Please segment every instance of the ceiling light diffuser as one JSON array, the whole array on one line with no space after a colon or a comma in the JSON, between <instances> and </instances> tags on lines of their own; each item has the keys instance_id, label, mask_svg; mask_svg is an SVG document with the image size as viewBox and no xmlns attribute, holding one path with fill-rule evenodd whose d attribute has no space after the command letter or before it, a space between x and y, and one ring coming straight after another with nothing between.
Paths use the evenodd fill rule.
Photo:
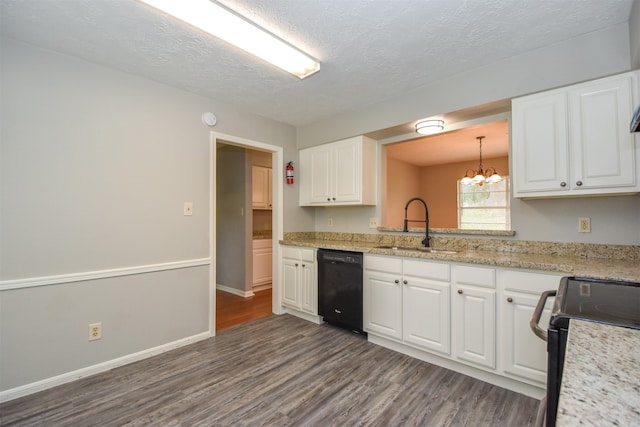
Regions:
<instances>
[{"instance_id":1,"label":"ceiling light diffuser","mask_svg":"<svg viewBox=\"0 0 640 427\"><path fill-rule=\"evenodd\" d=\"M427 120L416 123L416 132L420 134L427 135L433 134L441 132L444 128L444 120Z\"/></svg>"},{"instance_id":2,"label":"ceiling light diffuser","mask_svg":"<svg viewBox=\"0 0 640 427\"><path fill-rule=\"evenodd\" d=\"M138 0L168 14L248 52L302 79L320 70L320 64L302 52L253 23L219 4L209 0Z\"/></svg>"}]
</instances>

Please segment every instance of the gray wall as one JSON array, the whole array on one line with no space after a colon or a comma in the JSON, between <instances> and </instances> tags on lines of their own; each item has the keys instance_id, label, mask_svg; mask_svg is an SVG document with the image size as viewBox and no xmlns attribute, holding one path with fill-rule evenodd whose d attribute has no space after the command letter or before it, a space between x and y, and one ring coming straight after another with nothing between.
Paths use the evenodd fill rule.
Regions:
<instances>
[{"instance_id":1,"label":"gray wall","mask_svg":"<svg viewBox=\"0 0 640 427\"><path fill-rule=\"evenodd\" d=\"M333 118L296 129L299 147L311 146L410 122L422 118L570 84L631 70L630 55L629 26L624 24L608 30L596 32L555 45L529 52L492 64L484 64L478 68L426 87L417 88L412 93ZM512 227L516 232L516 239L525 240L622 244L640 245L640 196L524 201L512 200ZM371 207L353 207L349 208L316 208L316 231L371 232L368 226L370 216L380 218L380 209ZM592 233L577 233L577 219L584 216L592 218ZM638 0L634 4L634 29L638 32ZM327 227L327 218L333 218L333 228ZM637 36L634 42L636 52L639 43Z\"/></svg>"},{"instance_id":2,"label":"gray wall","mask_svg":"<svg viewBox=\"0 0 640 427\"><path fill-rule=\"evenodd\" d=\"M216 284L225 286L245 292L247 277L252 277L252 265L248 264L245 256L247 248L247 233L251 233L252 227L246 227L246 220L251 211L247 209L246 202L247 193L251 190L250 181L245 181L247 156L246 149L238 147L218 144L217 154L216 185L217 190L216 201L216 228L217 232L216 245Z\"/></svg>"},{"instance_id":3,"label":"gray wall","mask_svg":"<svg viewBox=\"0 0 640 427\"><path fill-rule=\"evenodd\" d=\"M204 111L213 111L219 119L215 131L284 147L285 158L297 158L294 127L238 111L234 107L84 61L3 38L0 47L1 108L0 145L0 393L12 389L156 347L208 333L210 325L208 265L113 276L111 272L127 268L156 270L156 266L209 258L210 129L199 119ZM312 218L297 215L297 192L285 191L284 224L293 230L313 228ZM103 340L88 343L88 323L103 322ZM73 275L106 272L101 279L73 281ZM193 202L194 216L183 216L183 202Z\"/></svg>"}]
</instances>

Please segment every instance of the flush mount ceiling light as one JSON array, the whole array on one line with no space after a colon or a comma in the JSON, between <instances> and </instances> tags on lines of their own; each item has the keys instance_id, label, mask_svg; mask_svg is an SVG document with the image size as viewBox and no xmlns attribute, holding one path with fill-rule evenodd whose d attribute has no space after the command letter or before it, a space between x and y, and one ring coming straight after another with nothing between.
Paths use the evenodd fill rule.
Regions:
<instances>
[{"instance_id":1,"label":"flush mount ceiling light","mask_svg":"<svg viewBox=\"0 0 640 427\"><path fill-rule=\"evenodd\" d=\"M237 14L216 3L209 0L138 0L238 47L302 79L315 73L321 68L319 63L292 46Z\"/></svg>"},{"instance_id":2,"label":"flush mount ceiling light","mask_svg":"<svg viewBox=\"0 0 640 427\"><path fill-rule=\"evenodd\" d=\"M434 134L440 132L444 129L444 120L427 120L416 123L416 132L423 135L427 135Z\"/></svg>"},{"instance_id":3,"label":"flush mount ceiling light","mask_svg":"<svg viewBox=\"0 0 640 427\"><path fill-rule=\"evenodd\" d=\"M486 171L483 170L482 157L482 140L486 136L478 136L479 144L480 155L479 160L479 170L468 169L465 174L465 176L461 179L461 183L465 185L478 185L482 186L485 182L489 184L501 182L502 178L493 167L489 167Z\"/></svg>"}]
</instances>

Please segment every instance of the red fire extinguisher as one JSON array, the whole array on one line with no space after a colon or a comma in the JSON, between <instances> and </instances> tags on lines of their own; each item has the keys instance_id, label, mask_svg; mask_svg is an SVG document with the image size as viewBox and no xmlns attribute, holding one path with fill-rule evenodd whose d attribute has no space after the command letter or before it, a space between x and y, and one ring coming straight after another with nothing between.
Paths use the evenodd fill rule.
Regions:
<instances>
[{"instance_id":1,"label":"red fire extinguisher","mask_svg":"<svg viewBox=\"0 0 640 427\"><path fill-rule=\"evenodd\" d=\"M294 171L293 162L288 162L287 166L286 167L286 180L287 184L293 184L294 182Z\"/></svg>"}]
</instances>

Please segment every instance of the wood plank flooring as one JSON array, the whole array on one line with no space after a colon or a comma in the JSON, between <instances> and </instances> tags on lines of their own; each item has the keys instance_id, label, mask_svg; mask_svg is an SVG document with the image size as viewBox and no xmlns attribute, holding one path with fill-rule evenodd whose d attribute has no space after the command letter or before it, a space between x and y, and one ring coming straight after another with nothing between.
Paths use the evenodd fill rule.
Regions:
<instances>
[{"instance_id":1,"label":"wood plank flooring","mask_svg":"<svg viewBox=\"0 0 640 427\"><path fill-rule=\"evenodd\" d=\"M212 338L106 372L0 405L0 425L9 426L352 426L528 426L534 423L538 401L392 351L369 343L363 337L326 325L316 325L289 315L271 316L226 329Z\"/></svg>"},{"instance_id":2,"label":"wood plank flooring","mask_svg":"<svg viewBox=\"0 0 640 427\"><path fill-rule=\"evenodd\" d=\"M218 332L227 328L253 320L268 316L272 313L272 289L266 289L266 290L255 292L254 296L245 298L224 291L216 290L216 331Z\"/></svg>"}]
</instances>

